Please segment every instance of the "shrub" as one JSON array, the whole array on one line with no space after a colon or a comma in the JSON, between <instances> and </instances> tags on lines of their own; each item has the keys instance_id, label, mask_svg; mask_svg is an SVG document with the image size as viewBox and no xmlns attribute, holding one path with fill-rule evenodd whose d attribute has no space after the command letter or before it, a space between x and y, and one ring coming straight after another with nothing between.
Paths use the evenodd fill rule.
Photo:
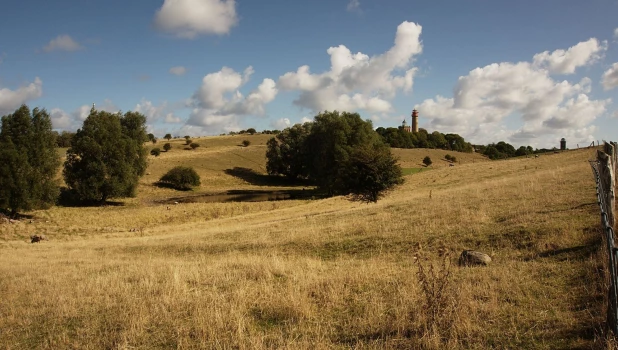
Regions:
<instances>
[{"instance_id":1,"label":"shrub","mask_svg":"<svg viewBox=\"0 0 618 350\"><path fill-rule=\"evenodd\" d=\"M242 143L244 147L247 147L252 143L248 140L243 140Z\"/></svg>"},{"instance_id":2,"label":"shrub","mask_svg":"<svg viewBox=\"0 0 618 350\"><path fill-rule=\"evenodd\" d=\"M453 156L454 157L451 157L450 161L453 162L457 162L457 158Z\"/></svg>"},{"instance_id":3,"label":"shrub","mask_svg":"<svg viewBox=\"0 0 618 350\"><path fill-rule=\"evenodd\" d=\"M172 147L170 143L165 143L167 144L164 144L163 148L166 152L170 150Z\"/></svg>"},{"instance_id":4,"label":"shrub","mask_svg":"<svg viewBox=\"0 0 618 350\"><path fill-rule=\"evenodd\" d=\"M185 141L186 143L184 144L189 145L192 143L192 140L189 138L184 139L187 141Z\"/></svg>"},{"instance_id":5,"label":"shrub","mask_svg":"<svg viewBox=\"0 0 618 350\"><path fill-rule=\"evenodd\" d=\"M430 166L432 163L431 157L427 156L423 159L423 164L427 165L425 166Z\"/></svg>"},{"instance_id":6,"label":"shrub","mask_svg":"<svg viewBox=\"0 0 618 350\"><path fill-rule=\"evenodd\" d=\"M452 156L449 154L447 154L443 157L448 161L452 161Z\"/></svg>"},{"instance_id":7,"label":"shrub","mask_svg":"<svg viewBox=\"0 0 618 350\"><path fill-rule=\"evenodd\" d=\"M193 168L189 167L180 166L176 166L170 170L164 175L160 179L158 184L166 186L179 190L189 190L193 187L201 184L199 176Z\"/></svg>"},{"instance_id":8,"label":"shrub","mask_svg":"<svg viewBox=\"0 0 618 350\"><path fill-rule=\"evenodd\" d=\"M150 154L156 157L158 157L160 155L161 151L158 147L157 148L153 148L150 152Z\"/></svg>"},{"instance_id":9,"label":"shrub","mask_svg":"<svg viewBox=\"0 0 618 350\"><path fill-rule=\"evenodd\" d=\"M200 145L197 143L194 142L190 144L190 147L193 149L195 149L199 147Z\"/></svg>"}]
</instances>

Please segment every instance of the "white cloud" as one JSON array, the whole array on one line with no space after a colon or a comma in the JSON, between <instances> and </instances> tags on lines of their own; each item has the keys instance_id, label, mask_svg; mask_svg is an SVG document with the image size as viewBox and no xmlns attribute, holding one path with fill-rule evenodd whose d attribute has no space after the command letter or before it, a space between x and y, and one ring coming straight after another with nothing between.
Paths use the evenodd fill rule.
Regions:
<instances>
[{"instance_id":1,"label":"white cloud","mask_svg":"<svg viewBox=\"0 0 618 350\"><path fill-rule=\"evenodd\" d=\"M452 98L437 96L433 99L428 99L414 107L419 111L421 120L429 120L429 125L437 131L457 133L475 143L496 142L500 140L510 141L519 144L541 144L552 141L559 135L568 135L579 140L587 140L594 129L592 123L605 112L611 100L592 100L588 95L591 90L591 80L585 77L578 83L554 80L547 69L539 61L539 55L535 55L532 62L509 63L511 62L496 63L472 70L468 75L460 77L454 89ZM517 118L524 122L523 126L517 130L510 130L507 124ZM580 66L589 60L573 60L569 58L571 63L563 67ZM571 50L566 56L574 54ZM570 67L561 71L570 71Z\"/></svg>"},{"instance_id":2,"label":"white cloud","mask_svg":"<svg viewBox=\"0 0 618 350\"><path fill-rule=\"evenodd\" d=\"M70 52L79 50L84 48L68 35L59 35L59 36L51 40L43 49L44 52L61 51L66 51Z\"/></svg>"},{"instance_id":3,"label":"white cloud","mask_svg":"<svg viewBox=\"0 0 618 350\"><path fill-rule=\"evenodd\" d=\"M360 11L360 4L359 0L350 0L347 6L347 11L351 12Z\"/></svg>"},{"instance_id":4,"label":"white cloud","mask_svg":"<svg viewBox=\"0 0 618 350\"><path fill-rule=\"evenodd\" d=\"M183 66L177 66L170 68L169 72L172 74L177 75L177 76L184 75L187 71L187 69Z\"/></svg>"},{"instance_id":5,"label":"white cloud","mask_svg":"<svg viewBox=\"0 0 618 350\"><path fill-rule=\"evenodd\" d=\"M614 38L618 38L618 28L616 28L615 27L614 32L613 34Z\"/></svg>"},{"instance_id":6,"label":"white cloud","mask_svg":"<svg viewBox=\"0 0 618 350\"><path fill-rule=\"evenodd\" d=\"M609 90L614 88L618 86L618 62L617 62L612 65L613 66L606 71L605 71L602 77L602 83L603 85L605 90Z\"/></svg>"},{"instance_id":7,"label":"white cloud","mask_svg":"<svg viewBox=\"0 0 618 350\"><path fill-rule=\"evenodd\" d=\"M167 113L165 117L165 123L180 123L181 121L180 117L177 116L172 113Z\"/></svg>"},{"instance_id":8,"label":"white cloud","mask_svg":"<svg viewBox=\"0 0 618 350\"><path fill-rule=\"evenodd\" d=\"M6 88L0 89L0 115L2 115L13 112L23 104L42 96L42 80L37 76L33 82L13 90Z\"/></svg>"},{"instance_id":9,"label":"white cloud","mask_svg":"<svg viewBox=\"0 0 618 350\"><path fill-rule=\"evenodd\" d=\"M237 25L238 19L236 13L236 7L235 0L165 0L162 6L157 12L155 16L155 24L158 29L171 33L182 38L194 38L199 35L204 34L228 34L233 26Z\"/></svg>"},{"instance_id":10,"label":"white cloud","mask_svg":"<svg viewBox=\"0 0 618 350\"><path fill-rule=\"evenodd\" d=\"M143 99L135 106L134 111L142 114L147 117L148 123L151 123L160 119L165 116L165 111L167 107L167 103L165 102L156 107L150 100Z\"/></svg>"},{"instance_id":11,"label":"white cloud","mask_svg":"<svg viewBox=\"0 0 618 350\"><path fill-rule=\"evenodd\" d=\"M421 26L411 22L404 22L398 25L394 46L385 53L371 57L361 52L354 54L344 45L329 48L327 52L330 56L331 70L320 74L311 73L309 66L305 65L298 68L297 72L288 72L279 78L277 85L282 90L296 90L301 92L299 98L294 103L315 112L326 110L345 110L350 112L361 109L371 112L387 112L393 110L390 101L401 91L408 92L412 90L414 76L417 70L411 66L414 56L422 53L422 44L420 40Z\"/></svg>"},{"instance_id":12,"label":"white cloud","mask_svg":"<svg viewBox=\"0 0 618 350\"><path fill-rule=\"evenodd\" d=\"M613 118L618 118L618 110L617 110L613 112L612 117Z\"/></svg>"},{"instance_id":13,"label":"white cloud","mask_svg":"<svg viewBox=\"0 0 618 350\"><path fill-rule=\"evenodd\" d=\"M600 58L602 53L607 49L607 42L600 43L596 38L592 38L587 41L579 43L565 50L559 49L552 52L547 51L534 55L533 62L535 66L546 68L552 73L563 74L573 74L578 67L588 65L593 63Z\"/></svg>"},{"instance_id":14,"label":"white cloud","mask_svg":"<svg viewBox=\"0 0 618 350\"><path fill-rule=\"evenodd\" d=\"M265 115L265 105L273 101L278 93L276 83L271 79L265 78L258 87L245 96L238 90L248 82L254 71L250 65L242 74L224 66L220 71L206 75L202 80L202 85L194 95L191 105L193 110L187 123L193 126L205 128L208 133L218 133L222 131L230 131L239 130L240 118L249 115Z\"/></svg>"},{"instance_id":15,"label":"white cloud","mask_svg":"<svg viewBox=\"0 0 618 350\"><path fill-rule=\"evenodd\" d=\"M289 119L290 118L280 118L280 119L273 121L270 124L270 126L276 129L281 130L286 129L284 128L290 127L291 123Z\"/></svg>"},{"instance_id":16,"label":"white cloud","mask_svg":"<svg viewBox=\"0 0 618 350\"><path fill-rule=\"evenodd\" d=\"M306 117L302 117L300 123L303 124L307 123L308 122L313 122L314 119L312 118L308 117L304 116Z\"/></svg>"},{"instance_id":17,"label":"white cloud","mask_svg":"<svg viewBox=\"0 0 618 350\"><path fill-rule=\"evenodd\" d=\"M52 121L53 130L54 129L68 130L73 129L74 119L72 116L61 109L57 108L53 108L50 112L50 116Z\"/></svg>"}]
</instances>

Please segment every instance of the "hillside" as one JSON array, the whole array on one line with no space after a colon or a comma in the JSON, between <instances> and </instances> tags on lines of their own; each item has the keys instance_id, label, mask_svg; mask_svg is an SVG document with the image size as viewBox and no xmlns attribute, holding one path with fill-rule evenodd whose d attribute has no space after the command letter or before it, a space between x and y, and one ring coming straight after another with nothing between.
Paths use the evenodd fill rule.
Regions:
<instances>
[{"instance_id":1,"label":"hillside","mask_svg":"<svg viewBox=\"0 0 618 350\"><path fill-rule=\"evenodd\" d=\"M594 185L587 159L593 157L593 150L585 149L530 158L491 162L478 155L434 150L394 150L404 167L417 167L426 154L434 160L433 170L407 176L405 183L376 204L360 204L341 198L249 203L156 204L153 200L178 195L175 191L151 186L158 177L174 165L192 165L201 175L203 185L197 193L211 193L234 189L277 189L282 187L249 182L225 170L244 167L263 173L265 144L270 135L244 135L195 139L202 146L194 151L181 149L182 140L172 141L175 148L157 158L151 157L147 175L140 181L139 197L101 208L55 208L30 213L34 221L0 226L0 340L12 349L49 348L325 348L459 348L463 349L510 348L601 348L604 288L600 273L602 253ZM477 249L492 255L492 265L480 268L461 268L455 264L462 249ZM45 233L51 240L37 244L26 243L29 233ZM441 159L447 152L462 161L452 168ZM448 281L443 291L427 283ZM247 148L238 146L245 138L253 143ZM448 275L439 267L446 260ZM432 278L431 264L438 270Z\"/></svg>"}]
</instances>

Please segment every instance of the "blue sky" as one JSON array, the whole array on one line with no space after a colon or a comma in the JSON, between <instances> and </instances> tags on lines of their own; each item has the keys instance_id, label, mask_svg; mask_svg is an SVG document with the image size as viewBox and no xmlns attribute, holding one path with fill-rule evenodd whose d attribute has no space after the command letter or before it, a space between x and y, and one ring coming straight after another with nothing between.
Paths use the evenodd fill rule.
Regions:
<instances>
[{"instance_id":1,"label":"blue sky","mask_svg":"<svg viewBox=\"0 0 618 350\"><path fill-rule=\"evenodd\" d=\"M571 148L598 140L618 140L618 0L470 1L332 0L297 1L199 0L70 1L10 0L1 2L3 20L0 24L0 114L10 113L23 103L50 110L56 130L77 130L93 104L106 111L137 110L148 116L148 130L160 137L169 132L181 136L215 135L248 128L277 129L310 119L320 111L336 109L359 112L363 118L372 120L375 127L399 126L415 107L420 111L420 125L430 131L456 132L475 144L504 140L518 146L554 147L563 136Z\"/></svg>"}]
</instances>

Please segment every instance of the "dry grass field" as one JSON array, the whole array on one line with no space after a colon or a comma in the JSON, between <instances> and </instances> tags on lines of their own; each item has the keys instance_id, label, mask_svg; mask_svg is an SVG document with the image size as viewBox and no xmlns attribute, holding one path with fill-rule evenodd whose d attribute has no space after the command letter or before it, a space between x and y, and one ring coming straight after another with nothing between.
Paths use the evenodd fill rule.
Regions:
<instances>
[{"instance_id":1,"label":"dry grass field","mask_svg":"<svg viewBox=\"0 0 618 350\"><path fill-rule=\"evenodd\" d=\"M173 165L192 165L202 177L202 185L195 193L216 193L234 189L280 189L276 185L243 179L228 170L241 167L264 173L266 135L196 138L201 147L193 151L183 149L181 140L173 140L174 149L150 160L148 174L141 179L138 197L100 208L53 207L49 210L31 212L32 221L0 225L0 349L264 349L268 348L309 349L355 348L360 349L599 349L610 347L603 340L605 277L602 270L604 256L593 177L587 160L595 154L589 149L504 161L487 161L478 155L430 150L394 150L404 167L415 168L426 154L434 160L433 170L406 176L406 183L375 204L361 204L341 198L240 203L198 203L171 205L157 204L156 200L188 194L152 186ZM494 262L486 267L458 267L457 258L462 249L476 249L490 254ZM43 232L50 240L30 245L28 235ZM449 153L462 161L452 168L439 158ZM253 142L247 149L239 146L244 138Z\"/></svg>"}]
</instances>

